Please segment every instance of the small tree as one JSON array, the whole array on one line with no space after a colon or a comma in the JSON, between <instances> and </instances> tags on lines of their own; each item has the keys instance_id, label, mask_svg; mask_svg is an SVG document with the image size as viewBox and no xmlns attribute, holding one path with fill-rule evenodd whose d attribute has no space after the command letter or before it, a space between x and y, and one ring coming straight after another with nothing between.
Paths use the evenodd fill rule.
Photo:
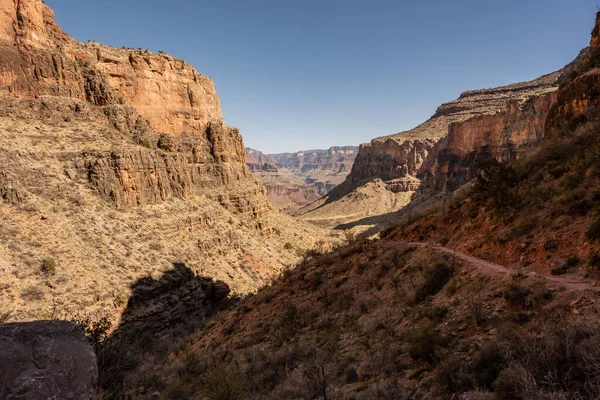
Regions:
<instances>
[{"instance_id":1,"label":"small tree","mask_svg":"<svg viewBox=\"0 0 600 400\"><path fill-rule=\"evenodd\" d=\"M57 263L53 258L47 258L42 261L40 269L46 275L53 275L56 273Z\"/></svg>"},{"instance_id":2,"label":"small tree","mask_svg":"<svg viewBox=\"0 0 600 400\"><path fill-rule=\"evenodd\" d=\"M505 216L503 212L511 208L518 198L515 187L518 182L518 177L516 171L506 163L493 159L479 163L475 166L477 179L474 189L474 194L477 199L484 200L491 199L494 207L500 212L502 212L503 220Z\"/></svg>"},{"instance_id":3,"label":"small tree","mask_svg":"<svg viewBox=\"0 0 600 400\"><path fill-rule=\"evenodd\" d=\"M476 294L468 300L468 305L471 312L477 325L480 326L485 322L484 306L484 302L479 294Z\"/></svg>"}]
</instances>

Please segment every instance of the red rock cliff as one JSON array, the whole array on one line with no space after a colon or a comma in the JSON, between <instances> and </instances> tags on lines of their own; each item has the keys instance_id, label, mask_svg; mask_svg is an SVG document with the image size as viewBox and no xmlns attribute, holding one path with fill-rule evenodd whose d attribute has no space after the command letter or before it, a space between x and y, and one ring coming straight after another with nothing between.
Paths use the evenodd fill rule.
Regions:
<instances>
[{"instance_id":1,"label":"red rock cliff","mask_svg":"<svg viewBox=\"0 0 600 400\"><path fill-rule=\"evenodd\" d=\"M436 191L455 189L468 179L474 160L484 155L500 158L516 157L531 148L543 138L546 118L556 100L558 84L575 66L570 65L564 69L531 81L495 88L464 92L458 99L440 106L432 118L415 129L389 136L381 137L361 146L346 185L350 187L378 178L385 181L400 180L415 176L424 181L424 189Z\"/></svg>"},{"instance_id":2,"label":"red rock cliff","mask_svg":"<svg viewBox=\"0 0 600 400\"><path fill-rule=\"evenodd\" d=\"M0 99L6 104L17 101L28 102L31 109L50 113L71 112L74 118L85 118L104 121L125 132L134 131L145 147L136 152L120 150L82 154L75 161L80 170L86 169L90 180L100 192L121 207L163 201L172 197L183 198L201 193L217 199L225 206L258 215L268 207L263 187L253 178L248 170L242 137L237 129L228 127L223 123L219 100L213 81L197 72L191 65L168 55L124 48L118 49L94 43L79 43L64 33L54 21L54 13L40 0L0 0ZM159 138L159 134L169 135L171 139Z\"/></svg>"},{"instance_id":3,"label":"red rock cliff","mask_svg":"<svg viewBox=\"0 0 600 400\"><path fill-rule=\"evenodd\" d=\"M600 110L600 11L596 19L596 23L592 33L589 52L575 70L570 73L565 81L561 84L556 105L552 108L547 121L547 133L548 137L561 136L573 132L575 127L597 117Z\"/></svg>"}]
</instances>

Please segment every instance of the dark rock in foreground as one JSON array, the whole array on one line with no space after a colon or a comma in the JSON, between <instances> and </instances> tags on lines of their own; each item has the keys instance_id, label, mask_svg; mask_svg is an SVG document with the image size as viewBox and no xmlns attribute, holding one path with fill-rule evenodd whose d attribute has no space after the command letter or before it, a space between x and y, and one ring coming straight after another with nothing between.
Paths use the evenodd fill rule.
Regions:
<instances>
[{"instance_id":1,"label":"dark rock in foreground","mask_svg":"<svg viewBox=\"0 0 600 400\"><path fill-rule=\"evenodd\" d=\"M95 392L98 375L96 356L84 333L75 323L63 321L36 321L38 322L0 324L0 399L15 400L63 399L68 400L91 399Z\"/></svg>"}]
</instances>

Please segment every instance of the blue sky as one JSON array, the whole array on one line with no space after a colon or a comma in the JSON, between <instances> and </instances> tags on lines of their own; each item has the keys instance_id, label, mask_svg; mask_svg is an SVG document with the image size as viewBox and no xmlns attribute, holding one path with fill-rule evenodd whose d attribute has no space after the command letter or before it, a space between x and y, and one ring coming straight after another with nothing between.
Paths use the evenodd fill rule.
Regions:
<instances>
[{"instance_id":1,"label":"blue sky","mask_svg":"<svg viewBox=\"0 0 600 400\"><path fill-rule=\"evenodd\" d=\"M270 153L364 143L376 137L412 128L430 117L441 103L456 98L462 91L496 86L531 79L560 68L574 58L587 44L600 1L582 0L369 0L144 0L47 0L64 30L80 41L95 40L108 45L147 48L154 51L162 50L187 61L215 81L226 122L241 129L246 145Z\"/></svg>"}]
</instances>

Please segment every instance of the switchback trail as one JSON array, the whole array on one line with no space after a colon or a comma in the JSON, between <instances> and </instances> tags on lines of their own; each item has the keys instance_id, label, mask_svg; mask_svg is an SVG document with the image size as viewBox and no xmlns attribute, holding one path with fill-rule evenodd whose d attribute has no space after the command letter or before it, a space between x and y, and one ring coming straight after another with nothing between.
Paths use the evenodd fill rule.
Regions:
<instances>
[{"instance_id":1,"label":"switchback trail","mask_svg":"<svg viewBox=\"0 0 600 400\"><path fill-rule=\"evenodd\" d=\"M485 271L506 275L516 272L501 265L494 263L466 254L459 251L442 246L438 244L418 242L408 242L410 244L422 247L428 247L438 251L450 254L477 267L478 268ZM600 292L600 288L587 282L564 276L552 276L539 274L534 272L525 273L525 276L532 278L540 278L557 285L562 286L570 290L578 291L591 290L596 292Z\"/></svg>"}]
</instances>

